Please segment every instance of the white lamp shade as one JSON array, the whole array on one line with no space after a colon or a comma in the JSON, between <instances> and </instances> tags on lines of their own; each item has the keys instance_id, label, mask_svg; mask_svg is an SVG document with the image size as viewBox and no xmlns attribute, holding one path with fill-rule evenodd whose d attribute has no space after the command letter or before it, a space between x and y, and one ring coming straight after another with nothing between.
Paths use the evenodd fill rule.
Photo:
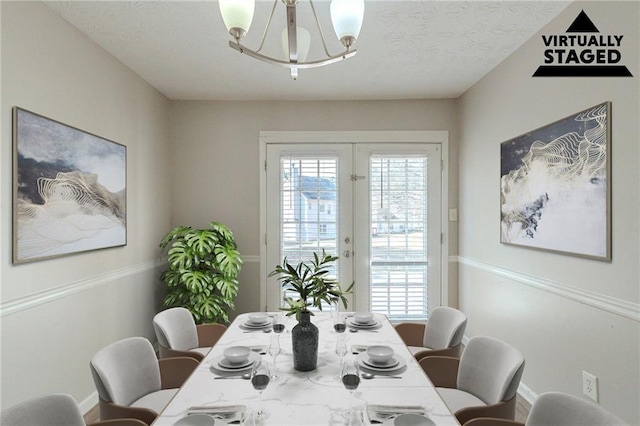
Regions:
<instances>
[{"instance_id":1,"label":"white lamp shade","mask_svg":"<svg viewBox=\"0 0 640 426\"><path fill-rule=\"evenodd\" d=\"M300 27L297 27L297 61L302 62L306 61L310 47L311 37L310 32L304 28ZM287 60L289 60L288 30L285 27L282 32L282 45L283 51Z\"/></svg>"},{"instance_id":2,"label":"white lamp shade","mask_svg":"<svg viewBox=\"0 0 640 426\"><path fill-rule=\"evenodd\" d=\"M332 0L330 7L331 18L336 35L339 40L341 40L345 37L352 37L356 39L358 38L362 25L364 14L364 0Z\"/></svg>"},{"instance_id":3,"label":"white lamp shade","mask_svg":"<svg viewBox=\"0 0 640 426\"><path fill-rule=\"evenodd\" d=\"M255 0L219 0L220 11L227 30L237 28L241 29L244 33L248 32L252 21L255 7Z\"/></svg>"}]
</instances>

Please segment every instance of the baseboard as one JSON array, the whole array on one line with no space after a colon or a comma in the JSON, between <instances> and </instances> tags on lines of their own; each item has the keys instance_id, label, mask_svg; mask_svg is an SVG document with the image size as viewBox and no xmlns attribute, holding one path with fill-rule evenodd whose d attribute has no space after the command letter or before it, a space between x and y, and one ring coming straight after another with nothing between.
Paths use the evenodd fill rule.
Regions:
<instances>
[{"instance_id":1,"label":"baseboard","mask_svg":"<svg viewBox=\"0 0 640 426\"><path fill-rule=\"evenodd\" d=\"M538 395L537 393L536 393L529 387L525 384L521 382L517 391L520 396L532 406L533 402L537 399Z\"/></svg>"},{"instance_id":2,"label":"baseboard","mask_svg":"<svg viewBox=\"0 0 640 426\"><path fill-rule=\"evenodd\" d=\"M95 407L98 403L98 395L97 391L94 391L86 398L80 402L78 404L80 410L83 415L85 414Z\"/></svg>"}]
</instances>

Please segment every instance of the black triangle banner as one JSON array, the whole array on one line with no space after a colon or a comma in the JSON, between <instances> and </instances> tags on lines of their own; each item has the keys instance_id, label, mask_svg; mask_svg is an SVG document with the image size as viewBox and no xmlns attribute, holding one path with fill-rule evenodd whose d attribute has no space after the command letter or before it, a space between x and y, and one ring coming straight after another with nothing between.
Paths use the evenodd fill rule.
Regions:
<instances>
[{"instance_id":1,"label":"black triangle banner","mask_svg":"<svg viewBox=\"0 0 640 426\"><path fill-rule=\"evenodd\" d=\"M595 25L583 10L582 10L573 22L569 27L566 32L569 33L598 33L599 31Z\"/></svg>"}]
</instances>

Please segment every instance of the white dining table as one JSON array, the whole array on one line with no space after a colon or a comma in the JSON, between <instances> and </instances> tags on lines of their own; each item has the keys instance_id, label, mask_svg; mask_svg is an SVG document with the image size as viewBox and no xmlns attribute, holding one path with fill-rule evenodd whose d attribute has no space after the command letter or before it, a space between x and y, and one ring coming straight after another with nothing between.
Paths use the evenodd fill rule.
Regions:
<instances>
[{"instance_id":1,"label":"white dining table","mask_svg":"<svg viewBox=\"0 0 640 426\"><path fill-rule=\"evenodd\" d=\"M310 320L319 328L319 343L317 368L309 373L294 370L291 339L291 330L297 324L293 317L286 317L286 329L279 337L282 350L277 359L277 369L280 379L269 384L262 396L262 407L270 412L269 418L260 424L277 426L294 425L347 425L350 405L350 394L336 377L340 369L340 361L335 352L337 334L333 329L333 321L328 313L318 312ZM389 321L383 314L373 314L380 328L343 333L348 350L344 362L354 361L358 355L351 351L360 347L380 344L392 347L396 357L407 364L399 379L379 376L369 379L362 379L359 386L353 395L352 407L361 414L364 424L369 424L366 407L374 405L422 406L425 410L425 414L436 426L454 426L459 424ZM248 346L256 350L268 348L273 332L266 333L261 330L247 330L244 326L249 314L242 314L237 317L154 422L153 426L172 426L188 415L192 407L231 405L246 406L246 419L242 424L253 425L252 417L259 405L258 391L254 390L250 380L239 378L221 380L211 367L222 355L225 348L232 346ZM264 362L272 363L273 359L268 353L259 355Z\"/></svg>"}]
</instances>

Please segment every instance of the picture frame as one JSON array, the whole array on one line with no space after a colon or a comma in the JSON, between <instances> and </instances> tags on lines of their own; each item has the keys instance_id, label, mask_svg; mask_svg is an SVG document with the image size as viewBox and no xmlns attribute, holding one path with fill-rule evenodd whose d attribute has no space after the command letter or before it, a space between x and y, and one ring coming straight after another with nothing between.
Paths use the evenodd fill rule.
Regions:
<instances>
[{"instance_id":1,"label":"picture frame","mask_svg":"<svg viewBox=\"0 0 640 426\"><path fill-rule=\"evenodd\" d=\"M501 143L500 215L501 243L514 245L611 262L611 102L607 101L576 113L534 130Z\"/></svg>"},{"instance_id":2,"label":"picture frame","mask_svg":"<svg viewBox=\"0 0 640 426\"><path fill-rule=\"evenodd\" d=\"M127 148L123 145L19 107L13 107L13 263L17 264L106 248L127 245L127 233L126 218Z\"/></svg>"}]
</instances>

